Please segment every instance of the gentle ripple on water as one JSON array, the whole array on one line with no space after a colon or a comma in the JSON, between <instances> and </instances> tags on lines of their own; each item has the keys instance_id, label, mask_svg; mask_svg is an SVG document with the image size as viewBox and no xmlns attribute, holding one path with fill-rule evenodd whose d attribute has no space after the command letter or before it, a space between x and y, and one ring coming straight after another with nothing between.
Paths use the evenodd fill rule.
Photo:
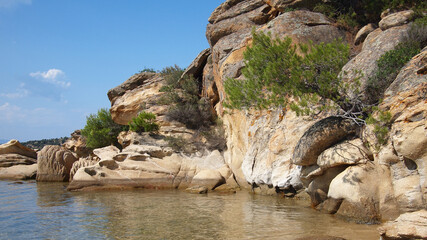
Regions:
<instances>
[{"instance_id":1,"label":"gentle ripple on water","mask_svg":"<svg viewBox=\"0 0 427 240\"><path fill-rule=\"evenodd\" d=\"M195 195L177 191L155 191L149 190L94 192L83 193L79 192L66 192L66 184L25 182L21 184L12 182L0 181L0 239L286 239L293 239L306 236L327 235L343 237L347 239L378 239L377 226L360 225L343 222L330 215L317 212L310 208L291 200L275 197L253 195L246 192L222 195L218 194Z\"/></svg>"}]
</instances>

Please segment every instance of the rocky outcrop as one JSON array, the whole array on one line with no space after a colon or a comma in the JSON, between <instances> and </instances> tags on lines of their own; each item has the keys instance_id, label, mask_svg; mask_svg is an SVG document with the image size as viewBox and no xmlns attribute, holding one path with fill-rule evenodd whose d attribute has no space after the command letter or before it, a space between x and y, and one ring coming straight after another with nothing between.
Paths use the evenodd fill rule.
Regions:
<instances>
[{"instance_id":1,"label":"rocky outcrop","mask_svg":"<svg viewBox=\"0 0 427 240\"><path fill-rule=\"evenodd\" d=\"M279 191L285 189L301 188L301 183L298 179L300 169L292 163L293 148L308 126L314 121L295 116L291 111L278 111L236 111L223 115L223 119L227 137L228 150L225 154L226 161L232 170L241 186L251 187L262 185L269 185L277 187ZM207 35L212 47L212 72L215 88L218 92L219 101L215 108L219 114L223 114L222 102L225 97L223 82L228 78L241 78L241 70L244 65L243 60L243 53L251 41L251 31L253 26L257 26L257 30L271 32L274 37L283 38L287 36L292 38L295 43L304 42L311 40L317 43L322 42L328 42L340 37L345 37L343 32L333 26L331 21L321 14L304 11L296 11L283 13L265 24L247 20L245 25L240 25L238 30L234 30L221 35L214 35L215 32L230 24L241 19L247 19L259 13L257 9L250 12L242 13L233 18L217 22L212 21L207 30ZM234 13L234 9L221 8L221 14L229 14ZM270 5L264 9L271 9ZM274 18L271 14L268 18Z\"/></svg>"},{"instance_id":2,"label":"rocky outcrop","mask_svg":"<svg viewBox=\"0 0 427 240\"><path fill-rule=\"evenodd\" d=\"M34 179L37 169L37 153L33 150L23 145L16 140L12 140L7 143L0 145L0 179L17 180L21 180Z\"/></svg>"},{"instance_id":3,"label":"rocky outcrop","mask_svg":"<svg viewBox=\"0 0 427 240\"><path fill-rule=\"evenodd\" d=\"M44 147L38 154L38 165L37 176L36 180L42 182L59 182L68 181L70 176L70 171L74 162L78 159L69 151L59 146L50 145Z\"/></svg>"},{"instance_id":4,"label":"rocky outcrop","mask_svg":"<svg viewBox=\"0 0 427 240\"><path fill-rule=\"evenodd\" d=\"M93 166L97 164L98 162L98 160L88 159L82 158L77 161L74 162L71 168L70 172L70 176L69 181L72 181L74 176L78 169L85 167Z\"/></svg>"},{"instance_id":5,"label":"rocky outcrop","mask_svg":"<svg viewBox=\"0 0 427 240\"><path fill-rule=\"evenodd\" d=\"M398 44L406 39L410 27L406 24L401 26L395 27L384 30L378 28L369 34L364 41L361 52L344 66L340 75L344 82L348 83L353 87L346 88L347 93L346 94L351 97L355 97L356 94L361 94L361 97L364 101L375 101L378 96L369 96L366 91L368 79L374 75L378 68L376 62L384 53L395 48ZM355 82L359 83L355 87ZM369 99L374 98L374 100Z\"/></svg>"},{"instance_id":6,"label":"rocky outcrop","mask_svg":"<svg viewBox=\"0 0 427 240\"><path fill-rule=\"evenodd\" d=\"M387 222L382 226L378 229L380 233L382 239L386 240L411 239L427 239L427 210L421 210L416 212L408 213L403 214L393 221Z\"/></svg>"},{"instance_id":7,"label":"rocky outcrop","mask_svg":"<svg viewBox=\"0 0 427 240\"><path fill-rule=\"evenodd\" d=\"M224 184L232 186L234 180L229 178L233 175L225 163L222 154L218 151L214 151L202 156L189 156L177 154L162 141L143 133L136 139L146 139L137 145L133 144L127 146L121 151L113 146L94 150L94 154L100 158L99 162L90 166L85 159L75 163L75 167L76 171L73 175L73 180L69 186L69 190L84 190L96 188L136 188L177 189L196 188L204 187L211 191ZM88 165L77 169L77 165L81 166L86 164Z\"/></svg>"},{"instance_id":8,"label":"rocky outcrop","mask_svg":"<svg viewBox=\"0 0 427 240\"><path fill-rule=\"evenodd\" d=\"M76 130L71 134L71 138L68 139L62 146L72 152L76 154L78 158L82 158L87 157L90 155L91 151L86 145L86 141L84 137L81 135L81 131L80 130Z\"/></svg>"},{"instance_id":9,"label":"rocky outcrop","mask_svg":"<svg viewBox=\"0 0 427 240\"><path fill-rule=\"evenodd\" d=\"M159 91L163 85L164 81L160 74L150 73L145 72L134 75L122 84L110 90L108 94L111 104L110 112L113 120L114 121L119 124L126 125L142 111L146 111L151 112L157 115L157 120L162 122L166 107L164 106L158 105L158 101L162 94Z\"/></svg>"},{"instance_id":10,"label":"rocky outcrop","mask_svg":"<svg viewBox=\"0 0 427 240\"><path fill-rule=\"evenodd\" d=\"M206 65L208 57L210 56L210 48L208 48L199 53L199 54L193 61L185 70L182 76L182 77L187 76L192 76L196 79L201 79L203 75L204 66Z\"/></svg>"},{"instance_id":11,"label":"rocky outcrop","mask_svg":"<svg viewBox=\"0 0 427 240\"><path fill-rule=\"evenodd\" d=\"M271 7L267 5L261 0L238 1L234 0L228 0L219 6L212 14L209 19L209 23L207 27L206 36L211 47L215 45L220 39L230 34L241 33L245 32L253 26L254 26L266 23L269 18L268 13Z\"/></svg>"},{"instance_id":12,"label":"rocky outcrop","mask_svg":"<svg viewBox=\"0 0 427 240\"><path fill-rule=\"evenodd\" d=\"M31 158L36 159L37 157L37 153L33 150L19 143L19 141L15 140L10 140L9 142L4 144L0 145L0 155L7 154L17 154Z\"/></svg>"},{"instance_id":13,"label":"rocky outcrop","mask_svg":"<svg viewBox=\"0 0 427 240\"><path fill-rule=\"evenodd\" d=\"M380 110L392 112L391 130L387 145L379 147L374 135L372 126L362 128L350 120L330 116L325 113L310 117L298 116L289 109L253 110L255 109L224 111L222 104L226 96L223 83L227 78L243 79L241 71L244 66L243 52L252 44L251 30L269 32L275 37L280 38L290 37L295 44L311 41L315 43L330 42L338 38L353 42L347 33L324 15L306 10L286 11L285 8L302 6L309 9L318 1L227 0L214 11L209 19L206 35L211 48L201 52L183 75L192 75L202 84L201 97L207 98L223 121L228 149L224 152L201 152L188 156L175 152L166 146L165 136L179 134L187 139L195 132L181 125L167 121L164 116L166 107L157 104L162 93L158 91L164 83L159 74L137 74L121 85L111 90L108 95L112 105L111 112L115 122L125 124L143 110L155 113L161 125L158 135L127 133L120 134L119 141L125 149L96 150L95 154L100 161L93 165L84 166L75 171L74 178L70 185L71 190L118 187L167 188L187 189L191 192L202 193L224 189L234 189L238 186L250 189L257 193L268 194L282 193L286 196L302 195L302 188L310 198L313 207L343 218L365 223L374 223L384 220L394 219L401 213L423 209L426 205L426 120L426 77L425 50L403 68L394 82L387 89ZM366 91L368 79L374 75L377 69L376 62L382 55L406 39L410 27L405 23L412 18L404 12L385 16L377 29L372 23L359 32L355 40L356 45L363 43L362 50L343 67L340 76L350 86L344 90L349 97L361 93L362 100L371 101ZM408 20L398 20L406 15ZM360 81L360 87L352 84Z\"/></svg>"},{"instance_id":14,"label":"rocky outcrop","mask_svg":"<svg viewBox=\"0 0 427 240\"><path fill-rule=\"evenodd\" d=\"M113 102L119 97L123 96L127 91L132 90L144 84L147 80L152 78L156 75L155 73L147 72L141 72L143 73L136 74L134 75L130 78L120 85L110 90L109 90L107 94L110 101Z\"/></svg>"}]
</instances>

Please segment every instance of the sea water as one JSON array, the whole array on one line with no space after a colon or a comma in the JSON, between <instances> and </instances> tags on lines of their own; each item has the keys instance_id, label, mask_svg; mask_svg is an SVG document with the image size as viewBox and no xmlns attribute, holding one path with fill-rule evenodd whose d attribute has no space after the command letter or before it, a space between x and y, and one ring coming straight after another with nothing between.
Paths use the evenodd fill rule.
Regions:
<instances>
[{"instance_id":1,"label":"sea water","mask_svg":"<svg viewBox=\"0 0 427 240\"><path fill-rule=\"evenodd\" d=\"M349 239L379 239L376 225L362 225L345 222L331 215L318 212L301 202L280 197L254 195L245 191L229 194L210 193L206 195L193 194L171 190L125 190L82 192L70 192L66 190L66 184L54 183L18 182L0 181L0 239L161 239L293 239L309 236L334 236Z\"/></svg>"}]
</instances>

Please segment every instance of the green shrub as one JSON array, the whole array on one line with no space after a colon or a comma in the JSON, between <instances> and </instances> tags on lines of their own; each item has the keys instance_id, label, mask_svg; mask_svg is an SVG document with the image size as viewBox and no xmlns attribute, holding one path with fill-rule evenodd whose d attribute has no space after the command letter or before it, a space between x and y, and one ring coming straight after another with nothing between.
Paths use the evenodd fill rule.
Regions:
<instances>
[{"instance_id":1,"label":"green shrub","mask_svg":"<svg viewBox=\"0 0 427 240\"><path fill-rule=\"evenodd\" d=\"M162 72L162 74L166 81L166 85L159 90L166 93L160 100L160 103L169 105L168 111L166 115L169 119L177 121L185 124L187 128L193 129L197 129L202 127L206 127L212 124L214 118L209 101L204 98L200 98L199 94L201 87L196 79L191 76L187 76L181 79L183 70L177 66L165 68Z\"/></svg>"},{"instance_id":2,"label":"green shrub","mask_svg":"<svg viewBox=\"0 0 427 240\"><path fill-rule=\"evenodd\" d=\"M180 152L191 153L193 152L189 147L191 144L182 137L177 137L169 136L165 138L165 140L168 144L168 146L172 148L174 150Z\"/></svg>"},{"instance_id":3,"label":"green shrub","mask_svg":"<svg viewBox=\"0 0 427 240\"><path fill-rule=\"evenodd\" d=\"M133 131L134 132L149 132L158 131L159 129L159 125L155 122L156 116L152 113L150 113L143 111L136 117L132 118L128 125L129 125L129 130Z\"/></svg>"},{"instance_id":4,"label":"green shrub","mask_svg":"<svg viewBox=\"0 0 427 240\"><path fill-rule=\"evenodd\" d=\"M337 75L349 58L349 49L348 45L339 40L329 43L321 43L316 45L312 43L305 44L293 45L291 38L279 39L272 39L270 34L260 33L253 32L253 45L244 52L245 66L242 70L245 80L232 79L228 79L224 82L224 86L227 97L224 106L233 109L251 108L264 109L271 107L277 107L282 108L287 106L289 97L299 100L297 105L293 104L291 108L298 113L309 114L311 110L309 106L317 103L322 98L337 100L339 99L339 93L340 81ZM301 52L303 56L297 55L297 51Z\"/></svg>"},{"instance_id":5,"label":"green shrub","mask_svg":"<svg viewBox=\"0 0 427 240\"><path fill-rule=\"evenodd\" d=\"M378 70L373 76L369 78L367 83L366 92L367 100L369 104L377 104L383 96L384 91L395 79L401 68L414 56L419 53L420 49L419 42L410 41L406 41L399 44L393 49L383 54L377 62Z\"/></svg>"},{"instance_id":6,"label":"green shrub","mask_svg":"<svg viewBox=\"0 0 427 240\"><path fill-rule=\"evenodd\" d=\"M386 144L388 139L388 135L391 127L392 120L392 116L390 112L379 111L378 108L374 108L377 110L377 115L375 118L372 114L366 119L366 123L374 126L373 132L377 140L377 145L375 146L377 150L379 150L381 146Z\"/></svg>"},{"instance_id":7,"label":"green shrub","mask_svg":"<svg viewBox=\"0 0 427 240\"><path fill-rule=\"evenodd\" d=\"M147 72L156 73L157 71L153 68L148 68L146 67L140 71L140 73Z\"/></svg>"},{"instance_id":8,"label":"green shrub","mask_svg":"<svg viewBox=\"0 0 427 240\"><path fill-rule=\"evenodd\" d=\"M87 122L85 127L81 131L82 135L86 137L87 147L94 149L94 148L98 148L108 146L112 144L120 148L117 137L121 131L125 131L129 128L126 126L120 125L114 122L108 109L101 108L97 114L90 114L87 118Z\"/></svg>"}]
</instances>

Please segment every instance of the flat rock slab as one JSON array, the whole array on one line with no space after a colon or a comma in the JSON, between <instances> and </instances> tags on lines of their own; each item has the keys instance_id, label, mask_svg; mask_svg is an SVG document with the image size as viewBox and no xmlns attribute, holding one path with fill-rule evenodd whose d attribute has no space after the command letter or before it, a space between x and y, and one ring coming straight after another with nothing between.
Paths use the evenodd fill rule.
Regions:
<instances>
[{"instance_id":1,"label":"flat rock slab","mask_svg":"<svg viewBox=\"0 0 427 240\"><path fill-rule=\"evenodd\" d=\"M0 168L0 179L3 180L27 180L34 179L36 178L37 170L37 164L32 164L34 165L17 165L6 168Z\"/></svg>"}]
</instances>

